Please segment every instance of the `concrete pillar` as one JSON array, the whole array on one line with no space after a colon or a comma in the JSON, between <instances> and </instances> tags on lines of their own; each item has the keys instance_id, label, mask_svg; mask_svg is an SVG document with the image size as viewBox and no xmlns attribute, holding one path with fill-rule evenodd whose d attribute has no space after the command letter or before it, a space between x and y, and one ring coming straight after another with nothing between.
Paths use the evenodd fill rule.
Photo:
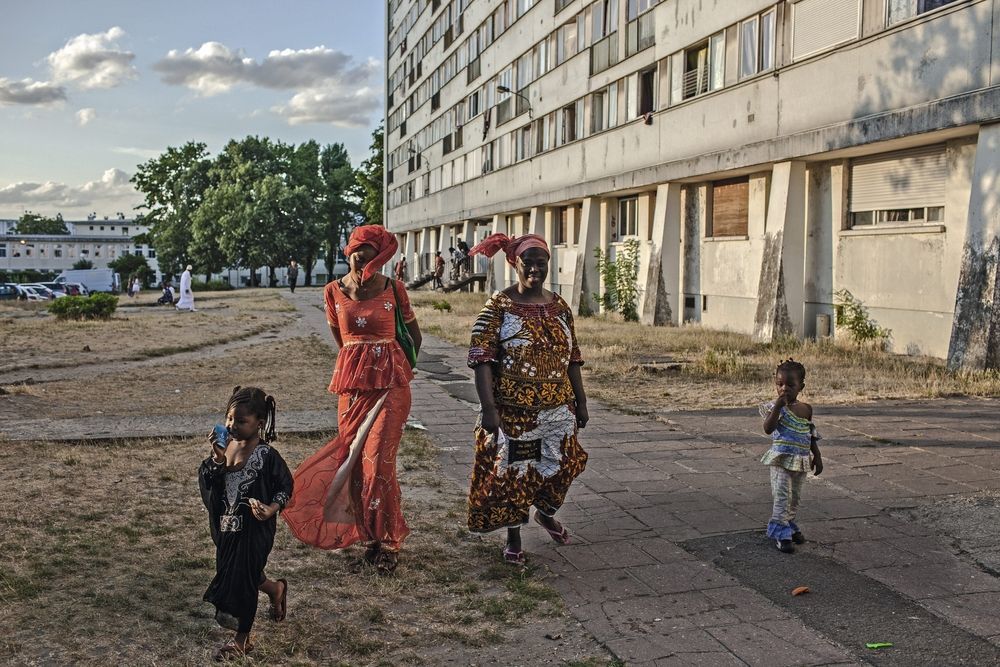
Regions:
<instances>
[{"instance_id":1,"label":"concrete pillar","mask_svg":"<svg viewBox=\"0 0 1000 667\"><path fill-rule=\"evenodd\" d=\"M545 207L536 206L531 208L528 217L528 224L526 233L544 236L545 228Z\"/></svg>"},{"instance_id":2,"label":"concrete pillar","mask_svg":"<svg viewBox=\"0 0 1000 667\"><path fill-rule=\"evenodd\" d=\"M642 301L639 305L640 320L643 324L660 326L669 324L678 325L682 321L681 258L681 188L680 183L667 183L657 187L652 224L652 237L647 274L639 277L645 284Z\"/></svg>"},{"instance_id":3,"label":"concrete pillar","mask_svg":"<svg viewBox=\"0 0 1000 667\"><path fill-rule=\"evenodd\" d=\"M431 236L432 228L424 228L419 231L418 260L414 267L415 275L421 275L427 272L428 268L427 263L427 256L431 247Z\"/></svg>"},{"instance_id":4,"label":"concrete pillar","mask_svg":"<svg viewBox=\"0 0 1000 667\"><path fill-rule=\"evenodd\" d=\"M486 277L486 291L490 294L507 286L506 279L506 259L502 252L493 256L490 261ZM506 233L506 215L498 214L493 216L492 230L491 234L500 233Z\"/></svg>"},{"instance_id":5,"label":"concrete pillar","mask_svg":"<svg viewBox=\"0 0 1000 667\"><path fill-rule=\"evenodd\" d=\"M654 198L654 194L650 192L639 193L637 200L637 235L642 242L652 240L652 221L656 203Z\"/></svg>"},{"instance_id":6,"label":"concrete pillar","mask_svg":"<svg viewBox=\"0 0 1000 667\"><path fill-rule=\"evenodd\" d=\"M407 273L406 280L409 281L414 279L418 274L417 269L417 265L415 261L416 245L416 236L414 231L407 231L405 237L403 251L407 264Z\"/></svg>"},{"instance_id":7,"label":"concrete pillar","mask_svg":"<svg viewBox=\"0 0 1000 667\"><path fill-rule=\"evenodd\" d=\"M806 213L805 206L806 176L805 163L798 161L774 164L764 237L764 248L758 287L758 300L754 326L754 338L767 343L784 334L804 336L804 262Z\"/></svg>"},{"instance_id":8,"label":"concrete pillar","mask_svg":"<svg viewBox=\"0 0 1000 667\"><path fill-rule=\"evenodd\" d=\"M579 238L570 304L573 313L577 315L585 315L597 312L597 304L592 295L598 285L598 275L594 249L598 246L601 229L601 204L599 199L592 197L583 199Z\"/></svg>"},{"instance_id":9,"label":"concrete pillar","mask_svg":"<svg viewBox=\"0 0 1000 667\"><path fill-rule=\"evenodd\" d=\"M599 231L597 237L598 245L610 260L612 242L618 241L617 236L617 199L600 199L598 216L599 220ZM596 258L594 258L595 280L596 289L592 289L600 294L606 294L606 287L604 275L598 271ZM587 252L592 255L595 249L588 247ZM599 310L603 313L603 306L599 306Z\"/></svg>"},{"instance_id":10,"label":"concrete pillar","mask_svg":"<svg viewBox=\"0 0 1000 667\"><path fill-rule=\"evenodd\" d=\"M948 355L948 368L954 370L970 370L977 371L1000 368L1000 123L980 127L973 171L964 246Z\"/></svg>"}]
</instances>

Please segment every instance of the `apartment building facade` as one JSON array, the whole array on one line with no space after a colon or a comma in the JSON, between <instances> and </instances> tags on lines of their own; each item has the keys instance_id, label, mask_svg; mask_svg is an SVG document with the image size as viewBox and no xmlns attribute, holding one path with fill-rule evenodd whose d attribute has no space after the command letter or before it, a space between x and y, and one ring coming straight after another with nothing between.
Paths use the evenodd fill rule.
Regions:
<instances>
[{"instance_id":1,"label":"apartment building facade","mask_svg":"<svg viewBox=\"0 0 1000 667\"><path fill-rule=\"evenodd\" d=\"M69 269L79 260L88 260L97 268L106 268L109 262L129 253L146 258L147 264L159 275L155 249L147 244L135 241L135 237L145 234L149 229L129 219L121 218L112 220L99 220L65 221L65 226L69 233L64 235L19 234L16 230L18 220L0 220L0 270L13 273L29 270L43 272L58 272Z\"/></svg>"},{"instance_id":2,"label":"apartment building facade","mask_svg":"<svg viewBox=\"0 0 1000 667\"><path fill-rule=\"evenodd\" d=\"M386 224L398 236L411 268L428 268L431 256L463 239L471 245L493 231L542 233L553 247L549 284L580 312L597 309L591 294L601 288L594 249L615 255L630 238L640 243L640 318L647 324L699 323L753 334L764 341L788 333L804 337L831 335L836 293L845 289L865 304L879 324L892 330L893 350L947 358L954 367L977 368L1000 366L1000 86L1000 0L414 0L389 0L387 21ZM496 287L513 279L504 263L477 261Z\"/></svg>"}]
</instances>

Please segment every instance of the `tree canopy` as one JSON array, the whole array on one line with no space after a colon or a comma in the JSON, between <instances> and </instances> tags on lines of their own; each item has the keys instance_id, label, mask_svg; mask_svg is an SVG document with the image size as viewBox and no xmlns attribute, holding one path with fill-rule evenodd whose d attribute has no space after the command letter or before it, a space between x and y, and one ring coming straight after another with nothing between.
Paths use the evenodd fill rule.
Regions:
<instances>
[{"instance_id":1,"label":"tree canopy","mask_svg":"<svg viewBox=\"0 0 1000 667\"><path fill-rule=\"evenodd\" d=\"M62 215L58 214L53 218L45 217L34 213L26 212L18 219L15 229L15 233L22 234L68 235L69 231L65 226Z\"/></svg>"}]
</instances>

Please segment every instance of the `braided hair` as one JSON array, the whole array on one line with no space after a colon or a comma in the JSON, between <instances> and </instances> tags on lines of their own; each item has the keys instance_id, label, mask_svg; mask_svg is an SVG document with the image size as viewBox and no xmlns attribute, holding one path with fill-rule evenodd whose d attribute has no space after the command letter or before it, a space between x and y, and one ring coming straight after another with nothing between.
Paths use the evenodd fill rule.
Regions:
<instances>
[{"instance_id":1,"label":"braided hair","mask_svg":"<svg viewBox=\"0 0 1000 667\"><path fill-rule=\"evenodd\" d=\"M256 417L265 421L265 430L261 437L268 442L277 440L275 427L276 415L276 405L273 396L266 394L262 389L255 387L247 387L235 386L227 406L227 414L237 406L243 406Z\"/></svg>"},{"instance_id":2,"label":"braided hair","mask_svg":"<svg viewBox=\"0 0 1000 667\"><path fill-rule=\"evenodd\" d=\"M803 364L790 358L778 362L775 372L783 372L787 374L792 373L796 374L800 382L804 384L806 376L806 370Z\"/></svg>"}]
</instances>

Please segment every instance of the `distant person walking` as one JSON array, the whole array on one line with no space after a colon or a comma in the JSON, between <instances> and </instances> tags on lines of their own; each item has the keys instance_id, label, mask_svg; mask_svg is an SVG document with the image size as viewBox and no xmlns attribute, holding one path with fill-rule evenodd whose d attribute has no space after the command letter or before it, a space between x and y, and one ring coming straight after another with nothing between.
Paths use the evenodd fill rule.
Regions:
<instances>
[{"instance_id":1,"label":"distant person walking","mask_svg":"<svg viewBox=\"0 0 1000 667\"><path fill-rule=\"evenodd\" d=\"M407 278L407 264L405 256L401 256L399 260L395 266L395 280L405 283Z\"/></svg>"},{"instance_id":2,"label":"distant person walking","mask_svg":"<svg viewBox=\"0 0 1000 667\"><path fill-rule=\"evenodd\" d=\"M435 262L433 276L433 288L435 289L439 288L443 289L444 285L441 279L443 277L445 268L445 261L442 256L440 251L435 251Z\"/></svg>"},{"instance_id":3,"label":"distant person walking","mask_svg":"<svg viewBox=\"0 0 1000 667\"><path fill-rule=\"evenodd\" d=\"M128 286L128 296L133 299L137 294L139 290L139 279L134 276L130 278Z\"/></svg>"},{"instance_id":4,"label":"distant person walking","mask_svg":"<svg viewBox=\"0 0 1000 667\"><path fill-rule=\"evenodd\" d=\"M180 280L180 297L176 305L177 310L188 310L192 312L196 310L194 304L194 298L192 288L192 265L187 265L185 270L182 274Z\"/></svg>"},{"instance_id":5,"label":"distant person walking","mask_svg":"<svg viewBox=\"0 0 1000 667\"><path fill-rule=\"evenodd\" d=\"M299 271L298 266L295 260L291 260L289 266L287 274L290 292L294 293L297 281Z\"/></svg>"},{"instance_id":6,"label":"distant person walking","mask_svg":"<svg viewBox=\"0 0 1000 667\"><path fill-rule=\"evenodd\" d=\"M823 470L822 458L817 442L818 438L812 420L812 406L797 399L805 384L806 370L802 364L788 358L777 366L774 377L777 399L760 407L760 414L764 418L763 431L772 437L772 445L760 461L769 466L773 500L772 515L767 527L767 537L773 540L777 550L786 553L794 553L794 544L803 544L805 540L795 521L803 484L810 469L818 476Z\"/></svg>"},{"instance_id":7,"label":"distant person walking","mask_svg":"<svg viewBox=\"0 0 1000 667\"><path fill-rule=\"evenodd\" d=\"M482 253L489 257L502 249L517 274L518 284L494 293L482 309L473 327L467 365L475 369L475 383L482 410L475 431L475 455L468 502L468 528L481 533L507 528L507 540L503 554L506 563L518 566L526 564L521 542L520 526L528 521L531 508L535 508L534 519L558 545L570 542L569 531L555 519L573 480L584 471L588 456L578 442L578 430L588 424L589 416L580 368L583 364L571 310L560 296L544 288L550 256L546 241L533 233L512 239L502 234L491 235L471 250L471 255Z\"/></svg>"},{"instance_id":8,"label":"distant person walking","mask_svg":"<svg viewBox=\"0 0 1000 667\"><path fill-rule=\"evenodd\" d=\"M461 253L462 257L460 275L463 277L469 274L471 265L470 249L467 243L463 240L459 240L457 243L457 250Z\"/></svg>"}]
</instances>

